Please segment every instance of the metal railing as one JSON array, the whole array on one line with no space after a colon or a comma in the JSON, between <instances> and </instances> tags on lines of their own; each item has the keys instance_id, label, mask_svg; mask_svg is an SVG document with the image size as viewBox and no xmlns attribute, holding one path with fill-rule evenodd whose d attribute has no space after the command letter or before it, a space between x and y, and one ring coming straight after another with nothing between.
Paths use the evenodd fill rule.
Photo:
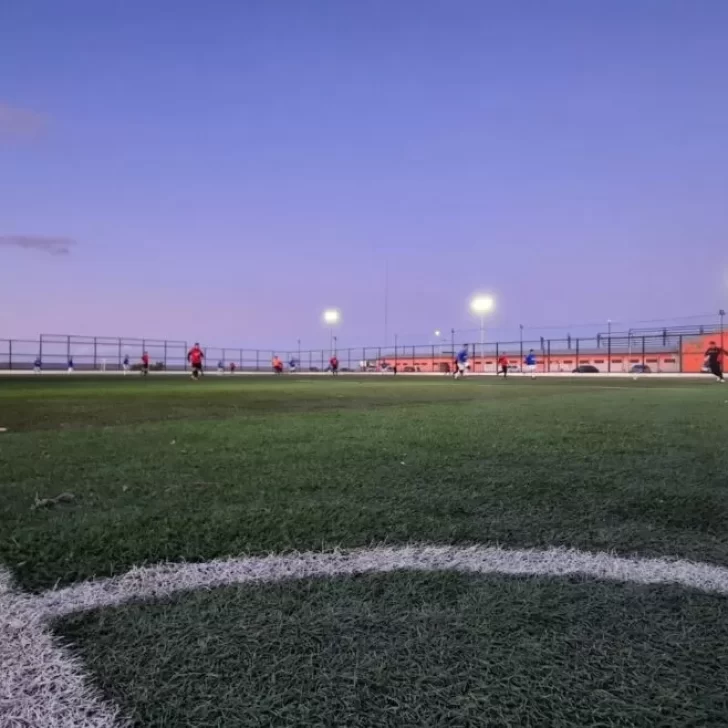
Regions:
<instances>
[{"instance_id":1,"label":"metal railing","mask_svg":"<svg viewBox=\"0 0 728 728\"><path fill-rule=\"evenodd\" d=\"M564 372L586 366L605 372L627 371L636 365L660 372L700 371L700 366L696 361L703 337L711 335L723 342L721 328L705 326L688 333L666 329L656 333L597 334L593 337L540 338L529 340L460 344L451 335L451 340L427 345L349 347L337 349L340 369L346 371L448 372L452 371L456 354L463 346L467 346L472 372L497 372L499 358L506 356L512 369L522 369L525 356L533 349L541 372ZM138 367L143 351L149 354L152 369L171 371L186 370L190 342L153 339L42 334L38 339L0 339L0 370L31 370L38 357L44 370L66 369L71 359L74 369L92 371L121 371L126 358L133 367ZM206 368L215 369L220 365L228 371L232 366L238 371L269 371L272 356L279 355L288 369L306 372L326 371L332 351L325 349L284 348L276 350L205 346Z\"/></svg>"}]
</instances>

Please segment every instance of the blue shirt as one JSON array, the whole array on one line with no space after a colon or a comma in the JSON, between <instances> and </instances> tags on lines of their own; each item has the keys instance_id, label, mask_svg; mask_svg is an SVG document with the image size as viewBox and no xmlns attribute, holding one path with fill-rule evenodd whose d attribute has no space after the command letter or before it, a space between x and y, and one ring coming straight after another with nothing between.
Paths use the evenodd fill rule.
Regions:
<instances>
[{"instance_id":1,"label":"blue shirt","mask_svg":"<svg viewBox=\"0 0 728 728\"><path fill-rule=\"evenodd\" d=\"M525 363L529 366L537 365L536 364L536 355L532 353L530 353L526 356L525 361Z\"/></svg>"},{"instance_id":2,"label":"blue shirt","mask_svg":"<svg viewBox=\"0 0 728 728\"><path fill-rule=\"evenodd\" d=\"M123 363L128 366L129 364L129 357L127 356L125 356Z\"/></svg>"},{"instance_id":3,"label":"blue shirt","mask_svg":"<svg viewBox=\"0 0 728 728\"><path fill-rule=\"evenodd\" d=\"M289 363L289 365L291 368L295 368L297 363L296 359L291 359Z\"/></svg>"},{"instance_id":4,"label":"blue shirt","mask_svg":"<svg viewBox=\"0 0 728 728\"><path fill-rule=\"evenodd\" d=\"M42 364L41 359L39 356L38 358L36 358L34 362L34 366L40 368Z\"/></svg>"},{"instance_id":5,"label":"blue shirt","mask_svg":"<svg viewBox=\"0 0 728 728\"><path fill-rule=\"evenodd\" d=\"M458 354L457 356L457 360L459 363L463 363L467 362L468 358L468 354L467 349L462 349Z\"/></svg>"}]
</instances>

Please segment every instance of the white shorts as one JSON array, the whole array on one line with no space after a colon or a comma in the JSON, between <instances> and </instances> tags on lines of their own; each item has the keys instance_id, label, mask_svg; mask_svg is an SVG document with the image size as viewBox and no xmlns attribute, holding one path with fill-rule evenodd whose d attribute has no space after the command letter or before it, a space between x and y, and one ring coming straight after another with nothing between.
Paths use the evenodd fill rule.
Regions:
<instances>
[{"instance_id":1,"label":"white shorts","mask_svg":"<svg viewBox=\"0 0 728 728\"><path fill-rule=\"evenodd\" d=\"M536 372L536 365L534 364L529 364L531 365L527 365L527 368L528 372L532 374Z\"/></svg>"},{"instance_id":2,"label":"white shorts","mask_svg":"<svg viewBox=\"0 0 728 728\"><path fill-rule=\"evenodd\" d=\"M468 367L468 363L458 362L457 368L460 373L465 373Z\"/></svg>"}]
</instances>

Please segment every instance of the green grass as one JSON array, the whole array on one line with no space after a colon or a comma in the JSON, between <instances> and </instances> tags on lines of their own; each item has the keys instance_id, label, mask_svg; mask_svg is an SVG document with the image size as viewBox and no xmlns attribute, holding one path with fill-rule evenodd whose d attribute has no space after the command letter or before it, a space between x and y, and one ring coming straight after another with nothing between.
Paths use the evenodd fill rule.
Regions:
<instances>
[{"instance_id":1,"label":"green grass","mask_svg":"<svg viewBox=\"0 0 728 728\"><path fill-rule=\"evenodd\" d=\"M588 726L659 726L663 728L725 726L728 713L728 609L726 598L670 588L574 581L465 576L451 573L399 573L224 589L188 594L166 601L106 610L66 619L56 627L92 668L100 689L141 726L184 728L222 726L298 726L397 727L455 726L584 728Z\"/></svg>"},{"instance_id":2,"label":"green grass","mask_svg":"<svg viewBox=\"0 0 728 728\"><path fill-rule=\"evenodd\" d=\"M0 469L0 562L13 570L21 587L32 590L128 570L132 565L167 560L204 560L227 555L413 542L502 544L509 547L558 545L652 555L674 555L728 564L727 389L709 381L491 379L403 378L209 378L199 383L165 377L0 379ZM728 601L676 587L605 583L595 581L402 572L217 589L65 617L54 628L83 659L97 686L141 727L292 726L501 726L578 728L724 726L728 721ZM72 492L73 501L35 510L34 499Z\"/></svg>"},{"instance_id":3,"label":"green grass","mask_svg":"<svg viewBox=\"0 0 728 728\"><path fill-rule=\"evenodd\" d=\"M567 545L582 548L683 556L728 564L728 462L725 391L710 381L514 380L476 379L460 382L442 378L211 378L199 383L168 378L74 379L0 379L0 425L10 429L0 436L0 562L11 566L23 588L36 590L93 576L124 572L132 565L170 559L202 560L232 554L417 541L499 543L509 546ZM35 497L54 496L66 490L76 499L51 509L32 510Z\"/></svg>"}]
</instances>

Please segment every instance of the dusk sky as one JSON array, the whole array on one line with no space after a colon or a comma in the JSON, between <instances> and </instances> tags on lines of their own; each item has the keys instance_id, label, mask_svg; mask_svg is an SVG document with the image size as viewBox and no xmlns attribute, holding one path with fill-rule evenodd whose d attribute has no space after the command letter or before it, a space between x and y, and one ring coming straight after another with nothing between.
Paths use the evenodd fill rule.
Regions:
<instances>
[{"instance_id":1,"label":"dusk sky","mask_svg":"<svg viewBox=\"0 0 728 728\"><path fill-rule=\"evenodd\" d=\"M326 306L342 309L341 345L383 343L385 268L389 270L389 334L425 344L434 329L477 327L467 308L471 295L484 290L496 298L489 339L528 327L623 322L713 313L728 305L728 2L724 0L209 0L44 0L5 0L0 6L0 338L45 332L177 338L231 346L325 345L328 336L320 317Z\"/></svg>"}]
</instances>

